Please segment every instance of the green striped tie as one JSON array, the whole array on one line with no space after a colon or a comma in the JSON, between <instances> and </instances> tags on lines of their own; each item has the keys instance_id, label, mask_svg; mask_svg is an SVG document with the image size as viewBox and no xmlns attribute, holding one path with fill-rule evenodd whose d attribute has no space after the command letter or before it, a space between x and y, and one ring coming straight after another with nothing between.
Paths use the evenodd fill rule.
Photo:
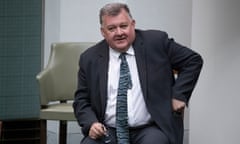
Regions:
<instances>
[{"instance_id":1,"label":"green striped tie","mask_svg":"<svg viewBox=\"0 0 240 144\"><path fill-rule=\"evenodd\" d=\"M126 53L124 53L120 54L121 63L120 66L120 75L119 82L117 99L116 118L116 128L118 144L129 144L129 137L128 120L128 116L127 111L128 113L127 106L127 90L132 88L132 84L131 77L127 61L126 60L126 56L125 58Z\"/></svg>"}]
</instances>

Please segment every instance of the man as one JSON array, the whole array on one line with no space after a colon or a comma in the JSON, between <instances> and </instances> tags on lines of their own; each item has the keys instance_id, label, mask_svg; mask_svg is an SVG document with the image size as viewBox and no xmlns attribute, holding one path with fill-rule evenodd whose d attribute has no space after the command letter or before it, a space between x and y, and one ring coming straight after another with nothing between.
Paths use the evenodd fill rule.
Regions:
<instances>
[{"instance_id":1,"label":"man","mask_svg":"<svg viewBox=\"0 0 240 144\"><path fill-rule=\"evenodd\" d=\"M117 134L116 117L117 102L120 72L120 63L119 54L125 53L130 73L132 87L127 90L128 140L126 143L137 144L181 144L183 135L183 124L182 113L189 100L196 83L199 76L203 61L200 55L168 38L168 36L165 32L154 30L150 30L144 31L135 29L135 21L132 17L127 5L120 3L111 3L104 6L100 11L100 15L101 32L105 40L103 40L87 50L81 55L79 65L80 67L78 75L78 85L73 106L76 117L84 135L83 144L121 143ZM177 80L174 77L173 69L178 72Z\"/></svg>"}]
</instances>

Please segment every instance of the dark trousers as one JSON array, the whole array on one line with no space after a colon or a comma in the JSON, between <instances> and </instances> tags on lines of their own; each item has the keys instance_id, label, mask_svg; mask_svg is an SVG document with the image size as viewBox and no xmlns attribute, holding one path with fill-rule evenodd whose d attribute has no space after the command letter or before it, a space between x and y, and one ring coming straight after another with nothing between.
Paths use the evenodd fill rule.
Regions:
<instances>
[{"instance_id":1,"label":"dark trousers","mask_svg":"<svg viewBox=\"0 0 240 144\"><path fill-rule=\"evenodd\" d=\"M149 126L145 126L136 128L130 128L130 143L133 144L169 144L169 141L166 135L155 125L147 125ZM82 140L81 144L104 144L108 142L110 143L108 144L117 144L116 132L115 128L108 128L109 137L104 137L100 139L96 140L94 140L88 137L86 137Z\"/></svg>"}]
</instances>

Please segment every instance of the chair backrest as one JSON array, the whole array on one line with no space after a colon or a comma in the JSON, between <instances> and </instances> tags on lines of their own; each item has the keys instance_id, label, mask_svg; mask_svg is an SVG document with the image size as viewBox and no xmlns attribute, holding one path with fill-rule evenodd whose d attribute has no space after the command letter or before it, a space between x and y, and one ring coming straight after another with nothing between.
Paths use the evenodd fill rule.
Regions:
<instances>
[{"instance_id":1,"label":"chair backrest","mask_svg":"<svg viewBox=\"0 0 240 144\"><path fill-rule=\"evenodd\" d=\"M46 67L41 73L37 75L37 80L39 81L40 87L40 97L41 105L46 105L51 101L56 101L73 100L74 96L74 93L77 87L77 80L78 64L80 56L81 53L91 46L95 44L96 43L86 42L75 42L73 43L53 43L51 46L51 52L50 57L48 63Z\"/></svg>"}]
</instances>

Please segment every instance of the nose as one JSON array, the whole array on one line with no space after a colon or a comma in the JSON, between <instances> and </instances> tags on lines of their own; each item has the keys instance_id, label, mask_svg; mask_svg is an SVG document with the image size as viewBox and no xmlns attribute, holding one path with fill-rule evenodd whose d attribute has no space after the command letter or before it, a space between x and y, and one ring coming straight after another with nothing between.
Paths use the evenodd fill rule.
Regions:
<instances>
[{"instance_id":1,"label":"nose","mask_svg":"<svg viewBox=\"0 0 240 144\"><path fill-rule=\"evenodd\" d=\"M119 27L117 27L116 32L117 35L121 35L123 32L121 28Z\"/></svg>"}]
</instances>

